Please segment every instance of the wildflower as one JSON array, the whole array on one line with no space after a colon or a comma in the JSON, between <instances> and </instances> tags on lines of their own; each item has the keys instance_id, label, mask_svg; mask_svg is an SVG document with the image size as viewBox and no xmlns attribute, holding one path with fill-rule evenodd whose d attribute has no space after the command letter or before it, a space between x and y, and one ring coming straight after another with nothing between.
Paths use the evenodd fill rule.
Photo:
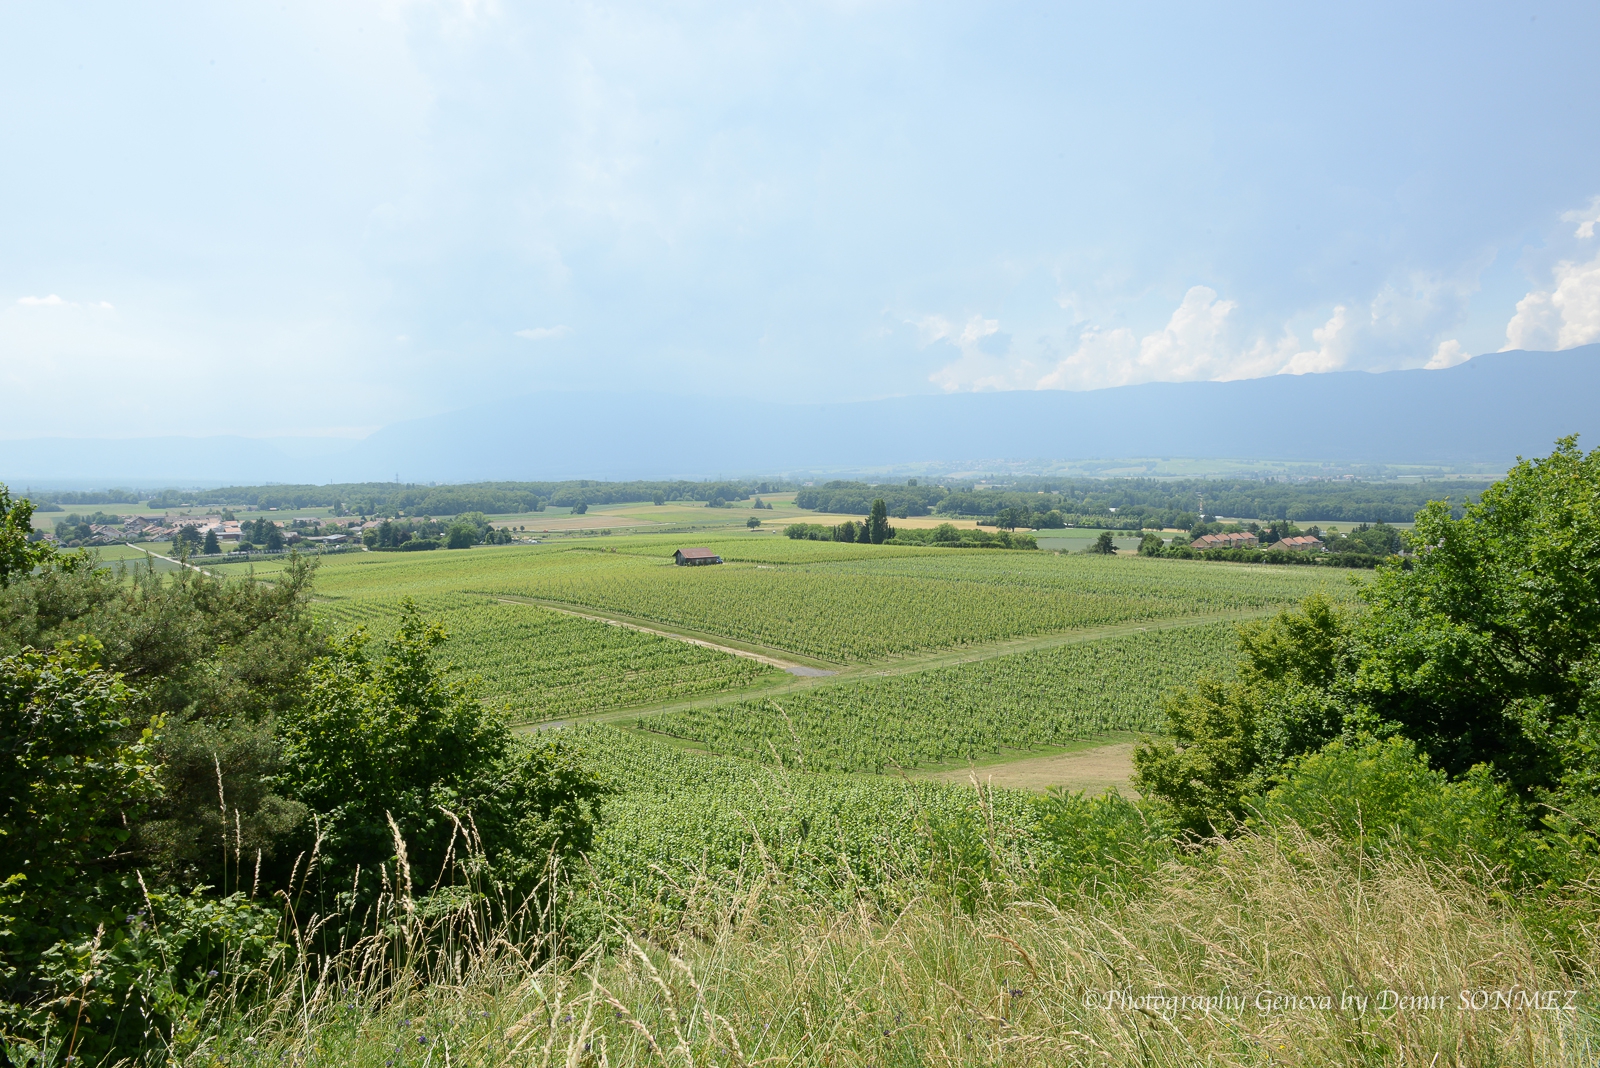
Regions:
<instances>
[{"instance_id":1,"label":"wildflower","mask_svg":"<svg viewBox=\"0 0 1600 1068\"><path fill-rule=\"evenodd\" d=\"M207 972L207 978L214 979L218 976L218 972L216 969L212 969Z\"/></svg>"}]
</instances>

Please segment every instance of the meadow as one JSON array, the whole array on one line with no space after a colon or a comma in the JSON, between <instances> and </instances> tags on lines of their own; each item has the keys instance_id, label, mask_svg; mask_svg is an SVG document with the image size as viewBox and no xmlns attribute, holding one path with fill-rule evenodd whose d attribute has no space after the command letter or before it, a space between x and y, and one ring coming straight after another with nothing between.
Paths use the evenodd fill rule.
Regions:
<instances>
[{"instance_id":1,"label":"meadow","mask_svg":"<svg viewBox=\"0 0 1600 1068\"><path fill-rule=\"evenodd\" d=\"M882 773L959 761L991 760L1006 754L1017 756L1113 732L1160 730L1160 696L1206 672L1223 677L1230 675L1236 646L1234 623L1218 623L1138 633L1007 655L915 673L841 683L789 695L669 711L637 721L640 729L698 743L716 752L807 770Z\"/></svg>"}]
</instances>

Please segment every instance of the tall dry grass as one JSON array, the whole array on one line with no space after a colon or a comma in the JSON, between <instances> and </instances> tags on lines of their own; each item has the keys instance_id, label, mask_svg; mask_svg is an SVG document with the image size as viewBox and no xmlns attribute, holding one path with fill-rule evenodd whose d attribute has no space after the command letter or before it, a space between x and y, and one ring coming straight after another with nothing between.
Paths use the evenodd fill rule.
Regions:
<instances>
[{"instance_id":1,"label":"tall dry grass","mask_svg":"<svg viewBox=\"0 0 1600 1068\"><path fill-rule=\"evenodd\" d=\"M685 934L644 942L620 922L613 938L577 954L552 954L554 934L509 939L479 920L448 919L453 934L441 943L402 908L387 933L374 936L358 952L383 968L340 966L301 976L174 1059L196 1064L396 1066L515 1065L1461 1065L1593 1065L1600 1056L1596 1018L1586 997L1593 961L1559 963L1522 924L1514 907L1452 873L1401 853L1375 860L1326 840L1294 833L1221 842L1202 863L1170 865L1134 902L1053 904L1012 885L971 915L937 895L916 895L892 914L866 902L849 911L790 899L778 880L758 876L736 894L707 895L718 904Z\"/></svg>"}]
</instances>

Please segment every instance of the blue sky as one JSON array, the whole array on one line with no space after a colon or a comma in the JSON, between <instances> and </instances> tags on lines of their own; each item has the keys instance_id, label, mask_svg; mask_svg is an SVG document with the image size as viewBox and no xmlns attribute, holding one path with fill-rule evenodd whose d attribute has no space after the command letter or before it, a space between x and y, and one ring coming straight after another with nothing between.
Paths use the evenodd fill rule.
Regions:
<instances>
[{"instance_id":1,"label":"blue sky","mask_svg":"<svg viewBox=\"0 0 1600 1068\"><path fill-rule=\"evenodd\" d=\"M963 389L1067 388L1327 370L1441 366L1503 347L1559 348L1600 340L1600 4L1107 5L360 3L0 5L0 391L9 401L0 435L357 434L391 421L537 390L640 389L725 395L735 427L740 397L834 400Z\"/></svg>"}]
</instances>

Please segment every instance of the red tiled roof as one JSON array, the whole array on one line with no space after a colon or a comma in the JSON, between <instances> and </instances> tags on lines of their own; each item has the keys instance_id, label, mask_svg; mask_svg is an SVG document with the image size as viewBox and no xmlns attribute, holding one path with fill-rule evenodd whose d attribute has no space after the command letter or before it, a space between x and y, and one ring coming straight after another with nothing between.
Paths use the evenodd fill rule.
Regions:
<instances>
[{"instance_id":1,"label":"red tiled roof","mask_svg":"<svg viewBox=\"0 0 1600 1068\"><path fill-rule=\"evenodd\" d=\"M683 548L676 551L675 555L680 556L685 559L712 559L716 558L718 554L708 548L698 547L693 548Z\"/></svg>"}]
</instances>

